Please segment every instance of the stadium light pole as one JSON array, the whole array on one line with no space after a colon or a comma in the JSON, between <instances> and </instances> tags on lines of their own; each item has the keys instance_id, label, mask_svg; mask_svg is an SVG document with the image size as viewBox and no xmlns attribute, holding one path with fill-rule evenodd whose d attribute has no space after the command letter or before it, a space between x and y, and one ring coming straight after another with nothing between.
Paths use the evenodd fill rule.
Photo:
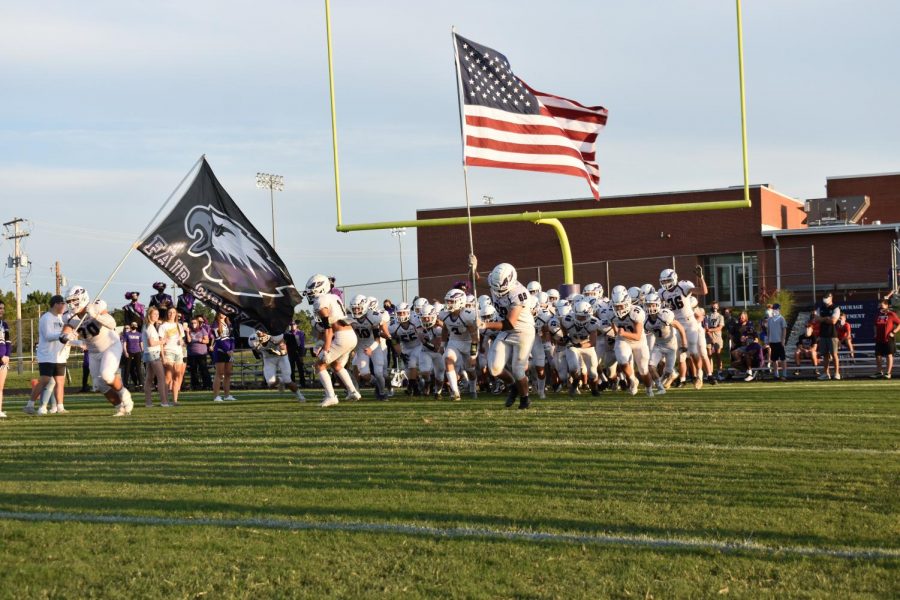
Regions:
<instances>
[{"instance_id":1,"label":"stadium light pole","mask_svg":"<svg viewBox=\"0 0 900 600\"><path fill-rule=\"evenodd\" d=\"M272 246L275 250L275 219L274 196L274 191L284 191L284 176L257 172L256 181L257 188L265 188L270 190L271 207L272 217Z\"/></svg>"},{"instance_id":2,"label":"stadium light pole","mask_svg":"<svg viewBox=\"0 0 900 600\"><path fill-rule=\"evenodd\" d=\"M401 284L401 289L403 302L407 302L407 288L403 270L402 238L406 233L406 227L395 227L391 229L391 235L398 239L399 249L400 270Z\"/></svg>"}]
</instances>

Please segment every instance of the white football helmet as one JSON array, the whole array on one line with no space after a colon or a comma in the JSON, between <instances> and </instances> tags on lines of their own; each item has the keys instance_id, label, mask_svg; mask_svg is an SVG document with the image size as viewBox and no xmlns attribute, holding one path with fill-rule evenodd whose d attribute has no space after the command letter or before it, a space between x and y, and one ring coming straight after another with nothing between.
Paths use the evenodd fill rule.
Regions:
<instances>
[{"instance_id":1,"label":"white football helmet","mask_svg":"<svg viewBox=\"0 0 900 600\"><path fill-rule=\"evenodd\" d=\"M542 285L537 281L531 281L526 285L528 292L532 295L536 295L542 291Z\"/></svg>"},{"instance_id":2,"label":"white football helmet","mask_svg":"<svg viewBox=\"0 0 900 600\"><path fill-rule=\"evenodd\" d=\"M440 303L441 302L437 302L432 305L436 316L437 315L438 317L445 308L444 304Z\"/></svg>"},{"instance_id":3,"label":"white football helmet","mask_svg":"<svg viewBox=\"0 0 900 600\"><path fill-rule=\"evenodd\" d=\"M492 271L489 275L488 280L489 286L494 293L501 297L508 295L510 289L514 286L517 281L517 273L514 267L508 263L499 263Z\"/></svg>"},{"instance_id":4,"label":"white football helmet","mask_svg":"<svg viewBox=\"0 0 900 600\"><path fill-rule=\"evenodd\" d=\"M305 294L311 304L320 296L327 293L331 290L331 282L327 276L320 274L315 274L308 279L305 289Z\"/></svg>"},{"instance_id":5,"label":"white football helmet","mask_svg":"<svg viewBox=\"0 0 900 600\"><path fill-rule=\"evenodd\" d=\"M466 296L465 304L465 308L474 310L477 306L477 301L474 295L470 294Z\"/></svg>"},{"instance_id":6,"label":"white football helmet","mask_svg":"<svg viewBox=\"0 0 900 600\"><path fill-rule=\"evenodd\" d=\"M479 310L483 309L486 306L492 306L492 301L489 295L482 295L478 297L478 304Z\"/></svg>"},{"instance_id":7,"label":"white football helmet","mask_svg":"<svg viewBox=\"0 0 900 600\"><path fill-rule=\"evenodd\" d=\"M627 293L627 289L622 285L615 285L611 292L611 296L609 297L615 296L617 292L621 291Z\"/></svg>"},{"instance_id":8,"label":"white football helmet","mask_svg":"<svg viewBox=\"0 0 900 600\"><path fill-rule=\"evenodd\" d=\"M548 294L542 291L537 295L539 306L542 311L547 311L549 306L549 301Z\"/></svg>"},{"instance_id":9,"label":"white football helmet","mask_svg":"<svg viewBox=\"0 0 900 600\"><path fill-rule=\"evenodd\" d=\"M90 299L88 292L82 286L73 285L68 292L65 300L69 310L74 314L78 314L88 306Z\"/></svg>"},{"instance_id":10,"label":"white football helmet","mask_svg":"<svg viewBox=\"0 0 900 600\"><path fill-rule=\"evenodd\" d=\"M410 318L411 309L409 304L404 302L397 307L396 314L397 321L400 323L404 323L409 322Z\"/></svg>"},{"instance_id":11,"label":"white football helmet","mask_svg":"<svg viewBox=\"0 0 900 600\"><path fill-rule=\"evenodd\" d=\"M585 285L582 290L584 296L590 298L595 298L599 297L599 291L601 287L599 283L594 282Z\"/></svg>"},{"instance_id":12,"label":"white football helmet","mask_svg":"<svg viewBox=\"0 0 900 600\"><path fill-rule=\"evenodd\" d=\"M425 306L429 304L427 298L421 297L417 297L414 301L412 306L413 310L416 314L421 315Z\"/></svg>"},{"instance_id":13,"label":"white football helmet","mask_svg":"<svg viewBox=\"0 0 900 600\"><path fill-rule=\"evenodd\" d=\"M585 300L585 298L582 294L578 293L569 296L567 299L572 306L574 307L575 304L581 301Z\"/></svg>"},{"instance_id":14,"label":"white football helmet","mask_svg":"<svg viewBox=\"0 0 900 600\"><path fill-rule=\"evenodd\" d=\"M488 304L480 308L480 317L482 321L487 322L493 322L497 320L498 314L495 308L492 304Z\"/></svg>"},{"instance_id":15,"label":"white football helmet","mask_svg":"<svg viewBox=\"0 0 900 600\"><path fill-rule=\"evenodd\" d=\"M614 290L611 302L613 306L613 309L617 317L621 318L625 318L631 310L632 306L631 298L627 291L627 290L622 289L620 290Z\"/></svg>"},{"instance_id":16,"label":"white football helmet","mask_svg":"<svg viewBox=\"0 0 900 600\"><path fill-rule=\"evenodd\" d=\"M466 300L466 294L461 290L454 288L448 291L444 300L445 308L447 311L452 313L460 310L465 306Z\"/></svg>"},{"instance_id":17,"label":"white football helmet","mask_svg":"<svg viewBox=\"0 0 900 600\"><path fill-rule=\"evenodd\" d=\"M643 304L643 299L644 297L641 289L635 286L629 287L627 292L631 300L632 304L637 305Z\"/></svg>"},{"instance_id":18,"label":"white football helmet","mask_svg":"<svg viewBox=\"0 0 900 600\"><path fill-rule=\"evenodd\" d=\"M556 303L556 314L558 318L562 318L570 313L572 309L571 305L568 300L562 299Z\"/></svg>"},{"instance_id":19,"label":"white football helmet","mask_svg":"<svg viewBox=\"0 0 900 600\"><path fill-rule=\"evenodd\" d=\"M646 298L649 294L654 293L658 290L650 283L646 283L640 287L645 302L646 302Z\"/></svg>"},{"instance_id":20,"label":"white football helmet","mask_svg":"<svg viewBox=\"0 0 900 600\"><path fill-rule=\"evenodd\" d=\"M670 291L678 284L678 275L674 269L667 268L661 271L659 281L660 279L660 284L663 289Z\"/></svg>"},{"instance_id":21,"label":"white football helmet","mask_svg":"<svg viewBox=\"0 0 900 600\"><path fill-rule=\"evenodd\" d=\"M378 310L379 308L379 304L377 298L370 296L367 299L368 309L371 310Z\"/></svg>"},{"instance_id":22,"label":"white football helmet","mask_svg":"<svg viewBox=\"0 0 900 600\"><path fill-rule=\"evenodd\" d=\"M574 304L572 309L572 313L577 321L583 323L589 321L593 311L590 304L586 301L582 300Z\"/></svg>"},{"instance_id":23,"label":"white football helmet","mask_svg":"<svg viewBox=\"0 0 900 600\"><path fill-rule=\"evenodd\" d=\"M650 315L654 315L658 314L661 308L661 300L659 296L656 292L651 292L645 296L644 301L647 313Z\"/></svg>"},{"instance_id":24,"label":"white football helmet","mask_svg":"<svg viewBox=\"0 0 900 600\"><path fill-rule=\"evenodd\" d=\"M354 318L359 319L365 315L369 308L369 299L364 295L360 294L353 298L350 305L351 313Z\"/></svg>"},{"instance_id":25,"label":"white football helmet","mask_svg":"<svg viewBox=\"0 0 900 600\"><path fill-rule=\"evenodd\" d=\"M423 309L421 316L422 325L428 329L434 327L437 321L437 313L434 307L430 305L426 305Z\"/></svg>"},{"instance_id":26,"label":"white football helmet","mask_svg":"<svg viewBox=\"0 0 900 600\"><path fill-rule=\"evenodd\" d=\"M558 302L560 298L560 294L558 290L551 288L547 292L549 302L554 305Z\"/></svg>"}]
</instances>

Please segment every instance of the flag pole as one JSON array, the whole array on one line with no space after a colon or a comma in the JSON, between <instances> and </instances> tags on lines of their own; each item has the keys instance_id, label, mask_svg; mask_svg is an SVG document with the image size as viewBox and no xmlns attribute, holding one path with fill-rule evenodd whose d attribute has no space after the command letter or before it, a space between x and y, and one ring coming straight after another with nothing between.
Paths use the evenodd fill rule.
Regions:
<instances>
[{"instance_id":1,"label":"flag pole","mask_svg":"<svg viewBox=\"0 0 900 600\"><path fill-rule=\"evenodd\" d=\"M166 200L141 233L135 242L131 245L126 253L119 262L95 296L98 300L116 275L132 252L138 247L147 233L181 187L191 174L205 158L206 154L202 154L184 176L178 184L172 191Z\"/></svg>"},{"instance_id":2,"label":"flag pole","mask_svg":"<svg viewBox=\"0 0 900 600\"><path fill-rule=\"evenodd\" d=\"M474 251L474 245L471 210L465 154L465 122L463 106L461 73L457 43L455 26L451 26L451 39L454 50L458 104L460 121L460 127L462 154L462 166L464 177L464 184L466 204L468 233L470 250L469 259L469 271L472 282L472 294L477 297L477 274L476 270L477 266Z\"/></svg>"}]
</instances>

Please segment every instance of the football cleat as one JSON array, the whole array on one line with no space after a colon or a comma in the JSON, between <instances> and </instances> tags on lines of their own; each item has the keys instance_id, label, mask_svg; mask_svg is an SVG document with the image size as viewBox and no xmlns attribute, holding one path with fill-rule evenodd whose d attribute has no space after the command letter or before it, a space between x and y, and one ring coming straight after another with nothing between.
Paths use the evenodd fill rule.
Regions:
<instances>
[{"instance_id":1,"label":"football cleat","mask_svg":"<svg viewBox=\"0 0 900 600\"><path fill-rule=\"evenodd\" d=\"M328 407L333 406L339 404L338 398L334 397L327 397L319 403L319 407Z\"/></svg>"}]
</instances>

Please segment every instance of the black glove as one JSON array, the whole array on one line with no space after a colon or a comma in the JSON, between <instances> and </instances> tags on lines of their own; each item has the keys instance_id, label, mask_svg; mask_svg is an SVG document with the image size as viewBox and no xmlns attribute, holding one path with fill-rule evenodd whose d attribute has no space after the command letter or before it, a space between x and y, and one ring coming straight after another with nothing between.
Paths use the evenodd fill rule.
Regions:
<instances>
[{"instance_id":1,"label":"black glove","mask_svg":"<svg viewBox=\"0 0 900 600\"><path fill-rule=\"evenodd\" d=\"M688 349L687 347L681 347L680 346L679 351L683 353L687 353Z\"/></svg>"},{"instance_id":2,"label":"black glove","mask_svg":"<svg viewBox=\"0 0 900 600\"><path fill-rule=\"evenodd\" d=\"M59 342L63 343L64 344L68 343L71 339L70 335L66 333L64 333L59 336Z\"/></svg>"}]
</instances>

